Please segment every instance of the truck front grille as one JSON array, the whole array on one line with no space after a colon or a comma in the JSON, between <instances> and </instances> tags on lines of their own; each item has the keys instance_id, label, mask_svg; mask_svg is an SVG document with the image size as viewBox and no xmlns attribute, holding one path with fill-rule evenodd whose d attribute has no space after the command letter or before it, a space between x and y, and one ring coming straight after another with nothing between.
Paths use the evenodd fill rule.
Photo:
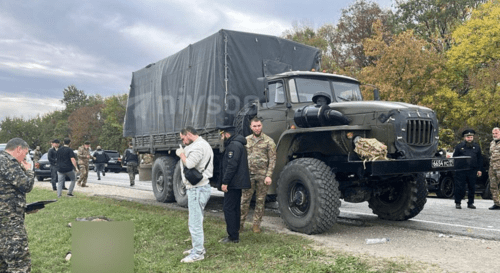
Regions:
<instances>
[{"instance_id":1,"label":"truck front grille","mask_svg":"<svg viewBox=\"0 0 500 273\"><path fill-rule=\"evenodd\" d=\"M412 120L407 120L407 135L406 139L408 144L418 146L426 146L431 144L432 140L431 138L433 130L432 122L429 120L425 120L416 119Z\"/></svg>"}]
</instances>

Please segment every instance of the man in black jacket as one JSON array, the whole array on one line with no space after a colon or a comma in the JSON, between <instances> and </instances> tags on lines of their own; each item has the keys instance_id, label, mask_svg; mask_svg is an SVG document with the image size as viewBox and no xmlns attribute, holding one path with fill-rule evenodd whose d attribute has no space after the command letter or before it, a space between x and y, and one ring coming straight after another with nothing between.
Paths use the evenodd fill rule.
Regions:
<instances>
[{"instance_id":1,"label":"man in black jacket","mask_svg":"<svg viewBox=\"0 0 500 273\"><path fill-rule=\"evenodd\" d=\"M221 243L239 243L240 212L242 189L248 189L251 187L250 180L246 148L245 149L246 140L243 136L235 134L234 127L230 127L225 129L221 134L224 141L225 150L223 156L220 175L221 183L221 188L224 193L224 201L223 208L227 229L228 236L220 240Z\"/></svg>"},{"instance_id":2,"label":"man in black jacket","mask_svg":"<svg viewBox=\"0 0 500 273\"><path fill-rule=\"evenodd\" d=\"M102 174L104 177L105 175L105 164L109 162L110 158L108 154L104 152L101 148L101 146L97 146L97 148L93 155L94 159L95 157L95 162L94 166L97 173L98 180L102 180L101 179L100 175L102 171Z\"/></svg>"},{"instance_id":3,"label":"man in black jacket","mask_svg":"<svg viewBox=\"0 0 500 273\"><path fill-rule=\"evenodd\" d=\"M57 150L59 146L60 142L58 139L54 139L51 143L53 147L49 149L48 154L48 159L50 164L51 176L51 182L53 190L56 191L57 189L58 176L57 171ZM63 189L66 189L65 184L65 180L63 183Z\"/></svg>"},{"instance_id":4,"label":"man in black jacket","mask_svg":"<svg viewBox=\"0 0 500 273\"><path fill-rule=\"evenodd\" d=\"M454 192L456 207L456 209L461 209L461 201L465 194L465 188L468 181L468 209L477 209L473 204L474 200L476 179L482 175L480 169L483 163L480 146L476 143L473 142L475 131L471 129L463 130L462 134L464 141L458 144L455 148L453 155L453 157L462 156L471 156L470 170L462 171L455 171L455 188ZM458 168L464 166L456 166Z\"/></svg>"}]
</instances>

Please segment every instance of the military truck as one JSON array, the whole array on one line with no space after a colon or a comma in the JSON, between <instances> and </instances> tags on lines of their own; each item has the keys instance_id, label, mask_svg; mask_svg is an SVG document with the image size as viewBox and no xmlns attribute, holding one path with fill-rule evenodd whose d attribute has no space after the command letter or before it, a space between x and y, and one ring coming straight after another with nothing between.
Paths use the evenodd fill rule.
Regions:
<instances>
[{"instance_id":1,"label":"military truck","mask_svg":"<svg viewBox=\"0 0 500 273\"><path fill-rule=\"evenodd\" d=\"M262 119L263 129L277 144L277 160L269 195L276 195L281 216L289 229L308 234L322 233L330 229L335 223L340 212L341 200L357 203L367 201L374 214L383 219L400 221L415 217L425 206L427 193L424 172L453 170L456 162L469 158L448 158L436 156L438 141L438 124L435 113L429 108L398 102L363 101L359 81L350 77L319 72L321 55L318 49L272 36L223 30L196 43L169 57L133 73L124 126L124 137L132 137L135 151L153 154L152 185L156 199L161 202L176 202L183 207L187 205L186 193L181 180L180 164L175 152L181 143L179 132L185 126L194 126L214 149L214 176L210 181L214 187L219 176L219 163L224 147L219 134L223 127L235 125L239 133L246 135L250 134L249 121L254 115ZM356 143L365 138L373 138L387 145L387 160L372 161L362 160L354 150ZM328 103L318 104L320 96ZM374 96L378 98L378 91L374 89Z\"/></svg>"}]
</instances>

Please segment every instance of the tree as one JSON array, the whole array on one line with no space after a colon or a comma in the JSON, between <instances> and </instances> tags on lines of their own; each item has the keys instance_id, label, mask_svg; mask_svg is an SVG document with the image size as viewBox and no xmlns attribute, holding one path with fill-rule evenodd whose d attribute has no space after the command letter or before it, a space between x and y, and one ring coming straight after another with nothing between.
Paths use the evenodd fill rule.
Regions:
<instances>
[{"instance_id":1,"label":"tree","mask_svg":"<svg viewBox=\"0 0 500 273\"><path fill-rule=\"evenodd\" d=\"M342 9L342 14L335 29L327 26L320 29L319 33L328 41L329 53L332 57L335 63L343 70L349 70L350 66L354 70L360 70L364 67L373 64L373 58L365 55L363 43L363 39L370 38L373 34L373 30L372 26L374 22L378 21L382 22L382 26L387 30L390 11L385 12L381 10L377 3L363 0L358 0L346 9Z\"/></svg>"},{"instance_id":2,"label":"tree","mask_svg":"<svg viewBox=\"0 0 500 273\"><path fill-rule=\"evenodd\" d=\"M471 126L479 126L486 123L488 127L500 124L500 118L496 112L500 105L500 1L496 0L490 0L473 11L470 19L465 23L453 32L454 46L447 52L448 60L447 65L449 76L455 84L456 90L469 104L473 110L465 118Z\"/></svg>"},{"instance_id":3,"label":"tree","mask_svg":"<svg viewBox=\"0 0 500 273\"><path fill-rule=\"evenodd\" d=\"M388 36L392 36L388 32L384 31L383 25L379 22L375 24L375 34L372 38L366 39L364 44L365 50L365 54L369 57L373 58L374 65L363 68L360 77L361 81L373 84L379 87L381 92L381 98L393 101L400 101L415 104L422 104L422 100L427 97L433 97L435 90L439 89L442 83L439 77L444 66L444 60L429 43L416 37L411 30L392 37L392 40L388 43Z\"/></svg>"},{"instance_id":4,"label":"tree","mask_svg":"<svg viewBox=\"0 0 500 273\"><path fill-rule=\"evenodd\" d=\"M98 141L99 135L100 135L103 122L101 110L104 106L104 104L97 104L93 106L87 106L81 107L76 110L72 113L68 119L69 127L71 131L71 135L70 135L72 147L75 148L82 144L86 141L90 141L94 148Z\"/></svg>"},{"instance_id":5,"label":"tree","mask_svg":"<svg viewBox=\"0 0 500 273\"><path fill-rule=\"evenodd\" d=\"M104 123L102 127L102 130L99 136L99 142L101 146L110 149L121 151L128 147L128 143L127 139L123 137L123 126L126 110L126 106L128 95L124 94L120 96L115 96L109 97L105 99L105 106L102 110L104 118Z\"/></svg>"},{"instance_id":6,"label":"tree","mask_svg":"<svg viewBox=\"0 0 500 273\"><path fill-rule=\"evenodd\" d=\"M416 35L430 43L441 53L449 49L451 45L451 34L456 27L464 22L469 18L471 11L480 4L485 2L485 0L396 0L396 10L393 17L394 23L397 27L398 33L412 29Z\"/></svg>"}]
</instances>

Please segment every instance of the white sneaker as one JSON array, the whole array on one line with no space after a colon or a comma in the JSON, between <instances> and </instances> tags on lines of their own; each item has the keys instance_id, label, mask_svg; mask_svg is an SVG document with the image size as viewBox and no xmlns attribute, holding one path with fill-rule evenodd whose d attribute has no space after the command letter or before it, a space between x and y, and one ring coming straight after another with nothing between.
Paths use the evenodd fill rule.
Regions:
<instances>
[{"instance_id":1,"label":"white sneaker","mask_svg":"<svg viewBox=\"0 0 500 273\"><path fill-rule=\"evenodd\" d=\"M195 256L191 255L188 256L184 258L179 262L184 263L190 263L203 260L204 259L204 255Z\"/></svg>"},{"instance_id":2,"label":"white sneaker","mask_svg":"<svg viewBox=\"0 0 500 273\"><path fill-rule=\"evenodd\" d=\"M190 250L185 250L183 253L183 255L187 255L191 254L192 249L188 249ZM206 250L204 249L203 248L202 255L206 254Z\"/></svg>"}]
</instances>

